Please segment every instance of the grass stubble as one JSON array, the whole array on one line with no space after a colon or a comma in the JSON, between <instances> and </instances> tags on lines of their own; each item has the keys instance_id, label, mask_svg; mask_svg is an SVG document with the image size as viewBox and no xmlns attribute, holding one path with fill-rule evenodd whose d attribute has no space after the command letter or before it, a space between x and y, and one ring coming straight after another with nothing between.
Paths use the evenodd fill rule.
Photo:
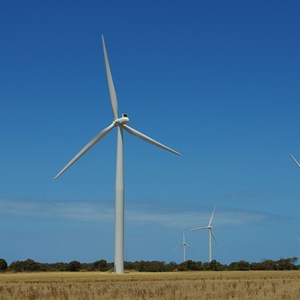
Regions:
<instances>
[{"instance_id":1,"label":"grass stubble","mask_svg":"<svg viewBox=\"0 0 300 300\"><path fill-rule=\"evenodd\" d=\"M110 273L86 272L73 273L67 272L23 273L6 273L0 274L0 300L25 300L46 299L77 300L94 299L109 300L113 299L128 300L166 299L179 300L207 300L211 299L216 300L238 299L247 300L300 300L300 271L250 271L242 272L238 271L206 272L194 272L150 273L140 273L132 272L121 275Z\"/></svg>"}]
</instances>

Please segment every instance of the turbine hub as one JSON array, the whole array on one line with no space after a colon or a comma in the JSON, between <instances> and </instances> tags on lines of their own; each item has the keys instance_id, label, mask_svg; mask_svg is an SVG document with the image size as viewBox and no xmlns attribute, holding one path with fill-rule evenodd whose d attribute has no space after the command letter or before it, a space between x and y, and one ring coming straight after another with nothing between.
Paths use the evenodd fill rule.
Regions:
<instances>
[{"instance_id":1,"label":"turbine hub","mask_svg":"<svg viewBox=\"0 0 300 300\"><path fill-rule=\"evenodd\" d=\"M119 125L123 125L128 123L129 121L128 115L123 113L121 118L118 118L114 120L114 124Z\"/></svg>"}]
</instances>

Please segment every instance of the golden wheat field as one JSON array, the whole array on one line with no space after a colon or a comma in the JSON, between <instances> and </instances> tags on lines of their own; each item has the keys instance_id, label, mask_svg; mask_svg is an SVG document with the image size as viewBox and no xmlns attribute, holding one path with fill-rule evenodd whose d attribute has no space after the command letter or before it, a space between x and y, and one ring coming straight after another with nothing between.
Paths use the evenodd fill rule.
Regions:
<instances>
[{"instance_id":1,"label":"golden wheat field","mask_svg":"<svg viewBox=\"0 0 300 300\"><path fill-rule=\"evenodd\" d=\"M0 274L0 300L55 299L70 300L99 299L103 300L116 299L132 300L137 299L176 299L181 300L190 299L211 299L218 300L235 299L246 300L250 299L265 300L300 300L300 271L249 271L241 272L237 271L207 272L200 271L195 272L149 273L137 273L133 272L122 275L118 275L111 273L85 272L74 273L66 272L28 273L8 273Z\"/></svg>"}]
</instances>

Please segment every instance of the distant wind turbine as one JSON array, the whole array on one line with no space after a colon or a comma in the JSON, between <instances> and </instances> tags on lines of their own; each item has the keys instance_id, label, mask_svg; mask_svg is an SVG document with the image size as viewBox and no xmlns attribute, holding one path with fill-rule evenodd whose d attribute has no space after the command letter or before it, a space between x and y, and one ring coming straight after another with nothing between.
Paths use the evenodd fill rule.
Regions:
<instances>
[{"instance_id":1,"label":"distant wind turbine","mask_svg":"<svg viewBox=\"0 0 300 300\"><path fill-rule=\"evenodd\" d=\"M194 231L199 230L208 230L209 238L209 249L208 247L209 255L209 262L213 261L212 260L212 236L215 241L217 244L217 241L213 233L212 228L213 228L212 224L215 211L216 206L213 210L209 223L207 226L193 228L192 230Z\"/></svg>"},{"instance_id":2,"label":"distant wind turbine","mask_svg":"<svg viewBox=\"0 0 300 300\"><path fill-rule=\"evenodd\" d=\"M297 239L300 244L300 239L297 235ZM300 248L298 251L298 257L300 253Z\"/></svg>"},{"instance_id":3,"label":"distant wind turbine","mask_svg":"<svg viewBox=\"0 0 300 300\"><path fill-rule=\"evenodd\" d=\"M183 230L183 238L182 243L175 248L175 250L180 249L178 248L183 247L183 262L187 261L186 260L186 247L189 247L191 249L193 248L187 243L186 242L185 237L185 233Z\"/></svg>"},{"instance_id":4,"label":"distant wind turbine","mask_svg":"<svg viewBox=\"0 0 300 300\"><path fill-rule=\"evenodd\" d=\"M171 152L180 156L180 153L162 144L127 125L126 125L129 121L127 114L122 114L122 116L118 118L118 103L108 59L104 39L102 35L102 41L106 71L107 78L113 115L113 122L107 127L101 131L64 167L55 177L55 179L61 175L83 155L113 129L117 127L118 131L117 146L116 171L116 180L115 203L115 273L124 273L124 169L123 130L143 140L163 149Z\"/></svg>"},{"instance_id":5,"label":"distant wind turbine","mask_svg":"<svg viewBox=\"0 0 300 300\"><path fill-rule=\"evenodd\" d=\"M295 157L291 154L290 154L292 158L298 167L300 168L300 164Z\"/></svg>"}]
</instances>

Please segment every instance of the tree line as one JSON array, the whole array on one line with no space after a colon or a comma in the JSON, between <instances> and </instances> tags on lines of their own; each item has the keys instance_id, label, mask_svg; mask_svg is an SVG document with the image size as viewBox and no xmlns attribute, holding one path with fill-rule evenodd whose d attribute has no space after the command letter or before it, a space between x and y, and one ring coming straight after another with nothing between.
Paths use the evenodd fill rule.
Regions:
<instances>
[{"instance_id":1,"label":"tree line","mask_svg":"<svg viewBox=\"0 0 300 300\"><path fill-rule=\"evenodd\" d=\"M132 270L142 272L161 272L184 271L238 271L261 270L300 270L300 265L296 265L298 258L294 257L292 258L288 258L276 260L264 260L260 262L249 262L242 260L237 262L233 262L227 265L214 260L209 263L207 262L195 261L189 260L183 263L169 262L169 263L158 261L145 261L125 262L124 265L125 270ZM37 262L31 259L28 259L24 261L15 261L8 265L5 259L0 259L0 272L36 272L59 271L69 271L73 272L84 271L113 271L114 263L101 260L91 263L82 263L78 261L72 261L68 263L61 262L55 263L45 263Z\"/></svg>"}]
</instances>

